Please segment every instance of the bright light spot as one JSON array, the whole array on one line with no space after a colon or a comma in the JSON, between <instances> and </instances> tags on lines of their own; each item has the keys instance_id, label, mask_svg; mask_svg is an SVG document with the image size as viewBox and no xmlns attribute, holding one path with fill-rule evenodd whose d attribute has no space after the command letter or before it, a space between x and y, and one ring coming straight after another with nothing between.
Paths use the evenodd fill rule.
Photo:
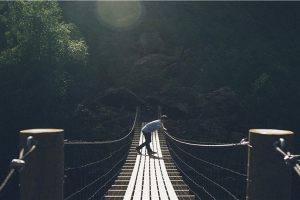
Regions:
<instances>
[{"instance_id":1,"label":"bright light spot","mask_svg":"<svg viewBox=\"0 0 300 200\"><path fill-rule=\"evenodd\" d=\"M140 1L99 1L97 2L96 3L96 10L101 22L110 27L119 29L128 28L138 24L141 20L143 13L143 7Z\"/></svg>"}]
</instances>

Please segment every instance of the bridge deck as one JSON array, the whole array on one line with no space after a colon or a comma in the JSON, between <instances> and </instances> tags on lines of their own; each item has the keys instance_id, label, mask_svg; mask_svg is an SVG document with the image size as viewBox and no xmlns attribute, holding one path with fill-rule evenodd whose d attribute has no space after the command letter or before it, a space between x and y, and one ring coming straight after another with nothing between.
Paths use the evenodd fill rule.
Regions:
<instances>
[{"instance_id":1,"label":"bridge deck","mask_svg":"<svg viewBox=\"0 0 300 200\"><path fill-rule=\"evenodd\" d=\"M146 148L142 148L142 155L138 155L135 150L135 147L144 142L144 138L141 132L141 127L140 125L135 128L135 133L130 152L120 174L119 174L118 178L105 197L106 200L115 199L124 199L128 200L135 199L150 199L154 200L163 199L161 200L169 199L173 200L180 199L195 199L194 195L189 195L188 187L184 183L172 160L165 142L164 134L156 131L152 133L152 139L151 146L152 150L157 152L154 157L149 157L146 153Z\"/></svg>"}]
</instances>

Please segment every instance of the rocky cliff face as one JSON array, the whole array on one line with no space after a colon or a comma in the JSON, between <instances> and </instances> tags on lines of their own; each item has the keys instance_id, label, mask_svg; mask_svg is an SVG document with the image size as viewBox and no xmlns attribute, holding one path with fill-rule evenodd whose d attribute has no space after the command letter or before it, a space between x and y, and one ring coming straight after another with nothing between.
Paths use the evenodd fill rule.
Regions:
<instances>
[{"instance_id":1,"label":"rocky cliff face","mask_svg":"<svg viewBox=\"0 0 300 200\"><path fill-rule=\"evenodd\" d=\"M170 121L168 125L170 132L175 135L182 138L188 139L192 139L197 141L212 142L238 142L244 137L246 137L247 133L239 133L239 125L242 121L244 117L243 109L241 105L237 101L234 96L234 92L230 88L226 87L223 87L219 89L205 94L199 94L196 101L195 105L188 108L188 112L185 113L186 116L191 116L183 120Z\"/></svg>"},{"instance_id":2,"label":"rocky cliff face","mask_svg":"<svg viewBox=\"0 0 300 200\"><path fill-rule=\"evenodd\" d=\"M139 38L137 42L138 46L138 52L135 52L137 56L133 56L130 58L135 58L133 62L133 66L134 70L145 72L152 69L158 68L162 70L166 68L169 68L178 62L180 62L183 57L186 57L188 50L186 50L182 47L168 47L167 49L165 42L158 32L153 32L149 33L145 32Z\"/></svg>"}]
</instances>

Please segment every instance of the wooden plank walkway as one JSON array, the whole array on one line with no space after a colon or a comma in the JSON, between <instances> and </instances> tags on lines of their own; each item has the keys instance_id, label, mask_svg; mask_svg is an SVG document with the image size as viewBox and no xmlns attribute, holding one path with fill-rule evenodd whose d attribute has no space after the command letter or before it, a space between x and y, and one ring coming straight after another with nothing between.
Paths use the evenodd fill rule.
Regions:
<instances>
[{"instance_id":1,"label":"wooden plank walkway","mask_svg":"<svg viewBox=\"0 0 300 200\"><path fill-rule=\"evenodd\" d=\"M145 123L141 124L136 126L133 140L130 152L124 165L114 185L110 189L105 197L105 200L117 200L121 199L130 200L160 200L158 199L165 200L169 199L172 200L178 200L195 199L195 195L189 195L189 191L187 185L184 183L175 166L169 152L165 141L165 137L164 133L156 131L152 133L152 139L151 146L152 150L157 152L154 157L147 157L146 148L142 148L142 155L136 154L135 147L144 142L144 138L141 129Z\"/></svg>"}]
</instances>

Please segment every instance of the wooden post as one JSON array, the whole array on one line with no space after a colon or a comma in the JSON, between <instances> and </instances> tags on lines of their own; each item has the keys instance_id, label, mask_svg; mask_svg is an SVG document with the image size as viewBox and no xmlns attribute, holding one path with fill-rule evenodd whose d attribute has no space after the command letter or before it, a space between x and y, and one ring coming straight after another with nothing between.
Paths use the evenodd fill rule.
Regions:
<instances>
[{"instance_id":1,"label":"wooden post","mask_svg":"<svg viewBox=\"0 0 300 200\"><path fill-rule=\"evenodd\" d=\"M162 114L162 107L160 106L158 106L158 118L159 120Z\"/></svg>"},{"instance_id":2,"label":"wooden post","mask_svg":"<svg viewBox=\"0 0 300 200\"><path fill-rule=\"evenodd\" d=\"M32 136L38 143L35 150L26 157L25 161L26 163L24 167L20 172L20 200L63 200L63 186L64 164L64 148L63 146L64 130L60 129L30 129L28 130L22 130L20 133L20 148L26 147L26 142L28 137Z\"/></svg>"},{"instance_id":3,"label":"wooden post","mask_svg":"<svg viewBox=\"0 0 300 200\"><path fill-rule=\"evenodd\" d=\"M249 132L249 145L250 145L248 153L248 167L247 174L248 178L247 187L247 193L246 200L287 200L291 199L291 182L292 168L286 165L283 158L283 155L276 151L273 144L281 138L285 140L286 147L284 151L291 151L292 147L293 139L293 132L284 130L266 129L251 129Z\"/></svg>"},{"instance_id":4,"label":"wooden post","mask_svg":"<svg viewBox=\"0 0 300 200\"><path fill-rule=\"evenodd\" d=\"M139 123L140 121L140 107L138 106L137 105L136 110L137 116L136 123Z\"/></svg>"}]
</instances>

